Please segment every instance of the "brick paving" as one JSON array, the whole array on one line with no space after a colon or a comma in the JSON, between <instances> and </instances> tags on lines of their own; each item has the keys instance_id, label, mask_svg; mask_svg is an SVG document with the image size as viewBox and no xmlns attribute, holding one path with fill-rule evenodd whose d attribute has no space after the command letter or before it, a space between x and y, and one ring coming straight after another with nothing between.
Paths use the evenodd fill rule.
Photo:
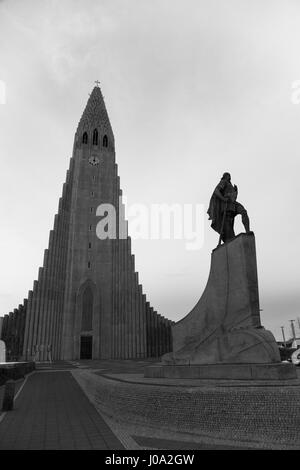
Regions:
<instances>
[{"instance_id":1,"label":"brick paving","mask_svg":"<svg viewBox=\"0 0 300 470\"><path fill-rule=\"evenodd\" d=\"M73 371L86 389L94 387L95 391L94 398L96 405L101 411L114 417L122 424L130 423L132 431L139 426L145 429L154 429L176 433L180 440L180 434L186 433L214 441L221 440L248 447L277 448L287 448L300 449L300 410L299 406L300 398L300 385L287 385L269 386L254 384L250 387L246 385L237 387L233 385L227 386L215 386L183 387L179 380L177 386L169 387L158 385L125 382L113 379L113 375L99 375L98 371L78 370ZM136 431L130 435L139 435Z\"/></svg>"},{"instance_id":2,"label":"brick paving","mask_svg":"<svg viewBox=\"0 0 300 470\"><path fill-rule=\"evenodd\" d=\"M0 424L0 449L40 449L44 450L53 449L123 449L122 445L89 401L69 372L65 371L37 372L30 376L15 403L14 411L7 412Z\"/></svg>"}]
</instances>

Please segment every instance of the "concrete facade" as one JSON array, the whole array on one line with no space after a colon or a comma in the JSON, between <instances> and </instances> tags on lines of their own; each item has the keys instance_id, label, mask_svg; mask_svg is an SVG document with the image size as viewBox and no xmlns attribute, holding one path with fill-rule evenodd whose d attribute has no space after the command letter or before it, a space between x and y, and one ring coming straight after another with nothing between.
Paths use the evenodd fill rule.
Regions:
<instances>
[{"instance_id":1,"label":"concrete facade","mask_svg":"<svg viewBox=\"0 0 300 470\"><path fill-rule=\"evenodd\" d=\"M134 258L131 252L131 239L126 235L127 223L124 216L124 205L120 202L122 194L115 158L114 137L100 88L94 87L78 126L75 136L72 156L54 222L54 227L49 236L49 245L44 254L44 263L28 296L22 358L26 360L38 360L59 359L142 358L168 352L171 342L168 337L161 351L151 335L171 322L152 312L151 321L147 316L146 299L142 291L134 265ZM111 204L115 209L117 218L116 225L116 238L99 239L96 233L97 223L108 214L104 210L100 216L96 209L102 204ZM158 327L149 335L149 320L153 324L154 317ZM126 234L124 238L120 237L119 228Z\"/></svg>"}]
</instances>

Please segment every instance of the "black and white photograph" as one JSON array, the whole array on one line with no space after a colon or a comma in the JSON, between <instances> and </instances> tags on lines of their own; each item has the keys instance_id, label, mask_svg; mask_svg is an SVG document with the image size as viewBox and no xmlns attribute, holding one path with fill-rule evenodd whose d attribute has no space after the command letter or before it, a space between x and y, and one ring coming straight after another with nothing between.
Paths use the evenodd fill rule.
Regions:
<instances>
[{"instance_id":1,"label":"black and white photograph","mask_svg":"<svg viewBox=\"0 0 300 470\"><path fill-rule=\"evenodd\" d=\"M0 148L1 170L0 199L0 451L100 451L102 465L142 469L160 465L199 466L204 451L264 451L300 450L300 197L300 2L296 0L0 0Z\"/></svg>"}]
</instances>

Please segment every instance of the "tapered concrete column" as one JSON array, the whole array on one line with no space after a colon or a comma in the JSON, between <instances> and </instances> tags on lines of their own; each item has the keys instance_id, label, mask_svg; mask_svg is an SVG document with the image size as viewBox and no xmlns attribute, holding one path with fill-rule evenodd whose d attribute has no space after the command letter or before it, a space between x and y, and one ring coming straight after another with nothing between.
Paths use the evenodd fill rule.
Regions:
<instances>
[{"instance_id":1,"label":"tapered concrete column","mask_svg":"<svg viewBox=\"0 0 300 470\"><path fill-rule=\"evenodd\" d=\"M46 328L45 326L46 331L45 342L47 346L51 344L52 349L53 347L53 342L52 334L53 326L54 306L54 302L53 295L54 297L53 286L53 280L54 276L53 273L54 265L53 267L54 259L54 250L55 234L53 230L51 230L49 238L48 251L49 252L48 257L48 268L47 270L48 286L46 298L46 308L45 306L46 312Z\"/></svg>"},{"instance_id":2,"label":"tapered concrete column","mask_svg":"<svg viewBox=\"0 0 300 470\"><path fill-rule=\"evenodd\" d=\"M64 193L62 203L61 215L59 223L59 252L58 275L58 304L57 308L58 312L58 325L57 329L58 345L58 357L61 358L62 353L61 349L61 345L63 324L63 306L64 302L65 280L65 264L66 262L64 245L65 247L65 238L68 233L66 222L66 218L65 213L63 208L66 203L67 186L64 186Z\"/></svg>"},{"instance_id":3,"label":"tapered concrete column","mask_svg":"<svg viewBox=\"0 0 300 470\"><path fill-rule=\"evenodd\" d=\"M151 340L152 346L151 350L152 352L152 357L154 357L156 356L155 345L155 317L154 313L153 308L152 306L149 307L150 311L151 331Z\"/></svg>"},{"instance_id":4,"label":"tapered concrete column","mask_svg":"<svg viewBox=\"0 0 300 470\"><path fill-rule=\"evenodd\" d=\"M34 328L36 320L36 304L37 298L38 282L36 279L33 284L32 294L31 313L31 318L29 336L29 340L28 347L30 348L30 352L33 357L35 356L35 352L34 333Z\"/></svg>"},{"instance_id":5,"label":"tapered concrete column","mask_svg":"<svg viewBox=\"0 0 300 470\"><path fill-rule=\"evenodd\" d=\"M148 301L146 305L147 306L149 326L149 357L153 357L154 354L153 349L153 320L150 305Z\"/></svg>"},{"instance_id":6,"label":"tapered concrete column","mask_svg":"<svg viewBox=\"0 0 300 470\"><path fill-rule=\"evenodd\" d=\"M155 322L153 312L153 308L149 305L150 320L151 342L151 356L154 357L155 357Z\"/></svg>"},{"instance_id":7,"label":"tapered concrete column","mask_svg":"<svg viewBox=\"0 0 300 470\"><path fill-rule=\"evenodd\" d=\"M47 316L47 309L46 311L48 288L47 290L48 282L48 276L47 278L48 270L48 260L49 252L47 249L44 251L43 270L42 283L41 288L40 311L40 319L38 331L38 343L43 345L42 350L40 354L40 360L45 361L45 351L46 347L45 342L45 331Z\"/></svg>"},{"instance_id":8,"label":"tapered concrete column","mask_svg":"<svg viewBox=\"0 0 300 470\"><path fill-rule=\"evenodd\" d=\"M121 299L120 295L121 287L121 244L119 230L120 230L119 221L120 212L119 203L119 197L120 193L119 180L118 176L116 175L116 196L117 202L116 207L117 223L116 228L117 226L117 236L116 245L117 249L116 256L116 298L117 296L116 312L116 358L120 358L121 354ZM116 172L117 174L117 164L116 166Z\"/></svg>"},{"instance_id":9,"label":"tapered concrete column","mask_svg":"<svg viewBox=\"0 0 300 470\"><path fill-rule=\"evenodd\" d=\"M124 330L123 326L124 310L124 299L123 295L124 277L124 240L120 240L120 265L119 284L120 288L119 293L119 317L120 321L119 326L119 358L125 357L124 356Z\"/></svg>"},{"instance_id":10,"label":"tapered concrete column","mask_svg":"<svg viewBox=\"0 0 300 470\"><path fill-rule=\"evenodd\" d=\"M151 329L152 325L151 319L151 315L149 302L146 302L146 313L147 331L147 355L148 357L152 357L152 333Z\"/></svg>"},{"instance_id":11,"label":"tapered concrete column","mask_svg":"<svg viewBox=\"0 0 300 470\"><path fill-rule=\"evenodd\" d=\"M110 336L110 340L111 346L110 351L110 355L109 357L113 359L115 358L116 340L116 251L115 240L111 240L112 252L112 286L111 295L112 301L111 299L112 310L111 315Z\"/></svg>"},{"instance_id":12,"label":"tapered concrete column","mask_svg":"<svg viewBox=\"0 0 300 470\"><path fill-rule=\"evenodd\" d=\"M67 233L67 228L65 222L65 217L64 208L66 204L67 190L67 186L68 185L64 184L63 189L63 194L60 203L58 217L59 215L58 224L58 235L59 239L58 244L58 262L57 269L58 267L57 282L58 285L57 290L58 295L57 298L57 328L56 332L57 336L57 354L60 359L61 357L61 340L63 325L63 305L65 286L64 266L65 260L64 256L65 254L64 245L64 241Z\"/></svg>"},{"instance_id":13,"label":"tapered concrete column","mask_svg":"<svg viewBox=\"0 0 300 470\"><path fill-rule=\"evenodd\" d=\"M57 271L58 251L58 247L59 239L57 227L58 221L57 223L58 216L56 215L55 217L53 241L53 261L52 284L52 312L51 339L51 343L53 346L52 355L53 353L53 359L59 359L58 352L56 330L57 332L57 299L58 295L57 290Z\"/></svg>"},{"instance_id":14,"label":"tapered concrete column","mask_svg":"<svg viewBox=\"0 0 300 470\"><path fill-rule=\"evenodd\" d=\"M53 319L53 255L54 251L53 247L54 233L52 230L50 233L49 242L48 255L46 272L47 282L47 291L45 294L45 309L46 315L44 336L44 340L47 350L50 345L53 346L51 343L52 342L51 331ZM48 353L46 357L48 360Z\"/></svg>"},{"instance_id":15,"label":"tapered concrete column","mask_svg":"<svg viewBox=\"0 0 300 470\"><path fill-rule=\"evenodd\" d=\"M132 306L132 341L133 339L132 346L132 357L135 358L137 357L137 327L136 306L136 301L135 297L136 287L136 276L134 270L134 261L132 261L132 270L133 268L132 275L132 281L131 296L132 302L131 300Z\"/></svg>"},{"instance_id":16,"label":"tapered concrete column","mask_svg":"<svg viewBox=\"0 0 300 470\"><path fill-rule=\"evenodd\" d=\"M146 331L146 316L145 305L145 301L143 296L142 285L139 286L140 294L140 317L141 337L141 357L143 358L147 357L147 352Z\"/></svg>"},{"instance_id":17,"label":"tapered concrete column","mask_svg":"<svg viewBox=\"0 0 300 470\"><path fill-rule=\"evenodd\" d=\"M163 330L163 349L162 354L166 354L164 353L169 352L168 349L168 335L167 333L168 323L167 319L164 319Z\"/></svg>"},{"instance_id":18,"label":"tapered concrete column","mask_svg":"<svg viewBox=\"0 0 300 470\"><path fill-rule=\"evenodd\" d=\"M125 251L126 245L126 239L122 238L123 236L123 231L121 230L122 226L120 229L120 274L120 294L119 292L120 300L120 324L119 328L120 332L120 353L119 357L123 359L125 358L125 324L126 320L125 317L126 311L125 280L125 259L126 255ZM122 191L120 189L120 204L119 208L120 214L119 218L121 223L123 222L124 212L124 206L121 200L122 195Z\"/></svg>"},{"instance_id":19,"label":"tapered concrete column","mask_svg":"<svg viewBox=\"0 0 300 470\"><path fill-rule=\"evenodd\" d=\"M61 248L62 242L62 199L60 198L59 202L59 206L58 213L55 217L54 229L56 236L55 235L54 268L54 309L54 326L53 330L54 336L54 358L57 359L61 358L60 352L60 302L62 293L61 292L61 270L62 252Z\"/></svg>"},{"instance_id":20,"label":"tapered concrete column","mask_svg":"<svg viewBox=\"0 0 300 470\"><path fill-rule=\"evenodd\" d=\"M126 312L125 319L125 357L128 358L130 357L130 322L130 306L129 295L130 283L128 273L129 275L129 240L128 237L126 241L125 258L125 289L124 287L125 295L125 314Z\"/></svg>"},{"instance_id":21,"label":"tapered concrete column","mask_svg":"<svg viewBox=\"0 0 300 470\"><path fill-rule=\"evenodd\" d=\"M161 320L161 324L160 341L160 355L161 357L164 353L164 344L165 326L165 319L162 315Z\"/></svg>"},{"instance_id":22,"label":"tapered concrete column","mask_svg":"<svg viewBox=\"0 0 300 470\"><path fill-rule=\"evenodd\" d=\"M63 244L64 232L63 221L64 223L63 215L59 213L58 224L58 248L57 271L57 286L56 315L56 336L57 340L56 345L58 359L61 357L61 342L62 320L62 296L64 289L63 280L62 282L63 274L62 276L63 266L63 257L62 252L63 252L62 248Z\"/></svg>"},{"instance_id":23,"label":"tapered concrete column","mask_svg":"<svg viewBox=\"0 0 300 470\"><path fill-rule=\"evenodd\" d=\"M128 241L128 250L127 257L128 261L127 272L127 279L128 283L127 288L127 310L128 314L127 318L128 328L128 354L129 358L133 358L133 344L134 340L133 333L133 320L134 322L133 314L132 291L132 283L133 279L132 272L133 271L131 251L131 239L129 236Z\"/></svg>"},{"instance_id":24,"label":"tapered concrete column","mask_svg":"<svg viewBox=\"0 0 300 470\"><path fill-rule=\"evenodd\" d=\"M134 340L135 338L134 347L135 345L134 353L134 357L139 359L140 355L140 334L139 313L139 301L138 280L138 273L134 272L134 280L133 285L134 283L133 294L134 316Z\"/></svg>"},{"instance_id":25,"label":"tapered concrete column","mask_svg":"<svg viewBox=\"0 0 300 470\"><path fill-rule=\"evenodd\" d=\"M20 359L24 361L23 349L24 345L25 332L26 322L27 309L28 303L28 299L24 299L23 304L23 312L22 325L22 329L21 333L22 337L20 347Z\"/></svg>"},{"instance_id":26,"label":"tapered concrete column","mask_svg":"<svg viewBox=\"0 0 300 470\"><path fill-rule=\"evenodd\" d=\"M7 332L7 336L6 347L7 355L9 355L9 359L11 358L12 352L12 345L13 347L12 341L13 323L12 319L13 317L13 312L9 312L8 319Z\"/></svg>"},{"instance_id":27,"label":"tapered concrete column","mask_svg":"<svg viewBox=\"0 0 300 470\"><path fill-rule=\"evenodd\" d=\"M38 345L39 349L38 359L40 362L41 358L41 347L39 335L39 330L41 323L41 301L43 290L43 283L44 279L43 278L44 273L42 267L39 268L38 280L37 297L36 304L35 317L34 338L34 343Z\"/></svg>"},{"instance_id":28,"label":"tapered concrete column","mask_svg":"<svg viewBox=\"0 0 300 470\"><path fill-rule=\"evenodd\" d=\"M4 341L6 341L7 330L8 324L8 314L5 314L3 320L1 335L1 339Z\"/></svg>"},{"instance_id":29,"label":"tapered concrete column","mask_svg":"<svg viewBox=\"0 0 300 470\"><path fill-rule=\"evenodd\" d=\"M37 340L37 335L39 320L39 310L40 290L40 282L42 273L42 269L40 266L38 274L38 278L36 286L35 296L35 300L34 305L35 303L34 314L34 315L33 336L32 338L33 340L33 345L35 348L39 346ZM36 359L39 360L39 347L38 349L38 354L35 354ZM37 352L37 349L34 350Z\"/></svg>"},{"instance_id":30,"label":"tapered concrete column","mask_svg":"<svg viewBox=\"0 0 300 470\"><path fill-rule=\"evenodd\" d=\"M139 283L137 286L136 296L137 312L137 334L138 338L137 345L137 355L140 359L142 356L143 348L142 319L142 297L141 286ZM138 282L138 275L137 277L137 284Z\"/></svg>"},{"instance_id":31,"label":"tapered concrete column","mask_svg":"<svg viewBox=\"0 0 300 470\"><path fill-rule=\"evenodd\" d=\"M12 352L12 356L15 358L16 357L17 341L17 321L19 313L18 309L14 309L13 313L12 314L12 344L11 348Z\"/></svg>"},{"instance_id":32,"label":"tapered concrete column","mask_svg":"<svg viewBox=\"0 0 300 470\"><path fill-rule=\"evenodd\" d=\"M126 359L127 357L127 348L126 327L126 255L127 251L126 246L126 240L123 240L122 245L122 321L121 325L122 331L122 359Z\"/></svg>"},{"instance_id":33,"label":"tapered concrete column","mask_svg":"<svg viewBox=\"0 0 300 470\"><path fill-rule=\"evenodd\" d=\"M25 310L24 304L20 304L19 307L19 315L18 334L18 360L21 360L22 356L22 352L24 335L24 328L25 314L24 310Z\"/></svg>"},{"instance_id":34,"label":"tapered concrete column","mask_svg":"<svg viewBox=\"0 0 300 470\"><path fill-rule=\"evenodd\" d=\"M172 323L168 322L168 339L167 344L168 342L168 348L170 352L172 349L172 335L171 324Z\"/></svg>"},{"instance_id":35,"label":"tapered concrete column","mask_svg":"<svg viewBox=\"0 0 300 470\"><path fill-rule=\"evenodd\" d=\"M18 360L19 360L19 351L20 337L21 323L22 311L22 307L21 303L18 307L18 308L16 311L17 313L15 321L15 355Z\"/></svg>"},{"instance_id":36,"label":"tapered concrete column","mask_svg":"<svg viewBox=\"0 0 300 470\"><path fill-rule=\"evenodd\" d=\"M57 226L57 246L56 251L55 274L55 341L56 357L60 358L60 324L61 316L60 307L61 291L60 293L61 285L61 252L62 236L63 236L61 227L62 221L62 216L58 213Z\"/></svg>"},{"instance_id":37,"label":"tapered concrete column","mask_svg":"<svg viewBox=\"0 0 300 470\"><path fill-rule=\"evenodd\" d=\"M61 318L60 323L61 325L59 335L59 357L62 358L63 353L62 349L63 345L63 330L64 326L65 304L65 300L67 272L67 265L69 252L68 247L69 236L70 230L71 206L72 198L73 180L73 176L74 158L71 158L70 163L69 169L67 173L65 196L63 200L63 227L62 264L63 268L62 277L62 285L60 299L60 304ZM73 357L75 357L75 351L73 351Z\"/></svg>"},{"instance_id":38,"label":"tapered concrete column","mask_svg":"<svg viewBox=\"0 0 300 470\"><path fill-rule=\"evenodd\" d=\"M146 295L142 293L142 305L143 323L143 334L144 352L144 356L142 357L148 357L148 352L147 347L148 349L147 332L147 322L146 303Z\"/></svg>"},{"instance_id":39,"label":"tapered concrete column","mask_svg":"<svg viewBox=\"0 0 300 470\"><path fill-rule=\"evenodd\" d=\"M131 240L129 237L128 248L128 268L127 272L128 284L127 294L128 316L128 327L129 335L128 333L129 341L129 350L128 348L129 357L132 358L133 356L133 344L134 340L133 335L133 316L132 293L132 267L131 244Z\"/></svg>"},{"instance_id":40,"label":"tapered concrete column","mask_svg":"<svg viewBox=\"0 0 300 470\"><path fill-rule=\"evenodd\" d=\"M26 361L30 359L31 357L31 352L29 349L29 334L30 324L32 320L32 295L33 293L31 289L28 293L28 299L26 315L25 328L24 336L23 351L23 357Z\"/></svg>"},{"instance_id":41,"label":"tapered concrete column","mask_svg":"<svg viewBox=\"0 0 300 470\"><path fill-rule=\"evenodd\" d=\"M112 242L112 304L111 327L111 347L110 358L115 358L116 348L116 242L114 239Z\"/></svg>"},{"instance_id":42,"label":"tapered concrete column","mask_svg":"<svg viewBox=\"0 0 300 470\"><path fill-rule=\"evenodd\" d=\"M154 326L153 330L154 346L154 357L158 358L158 335L157 337L158 323L157 312L151 307L152 308L153 322Z\"/></svg>"},{"instance_id":43,"label":"tapered concrete column","mask_svg":"<svg viewBox=\"0 0 300 470\"><path fill-rule=\"evenodd\" d=\"M161 327L162 329L161 314L160 316L157 312L156 314L157 318L157 356L160 357L161 355Z\"/></svg>"},{"instance_id":44,"label":"tapered concrete column","mask_svg":"<svg viewBox=\"0 0 300 470\"><path fill-rule=\"evenodd\" d=\"M119 239L117 240L116 241L116 320L115 331L116 339L115 358L119 358L120 352L120 243Z\"/></svg>"}]
</instances>

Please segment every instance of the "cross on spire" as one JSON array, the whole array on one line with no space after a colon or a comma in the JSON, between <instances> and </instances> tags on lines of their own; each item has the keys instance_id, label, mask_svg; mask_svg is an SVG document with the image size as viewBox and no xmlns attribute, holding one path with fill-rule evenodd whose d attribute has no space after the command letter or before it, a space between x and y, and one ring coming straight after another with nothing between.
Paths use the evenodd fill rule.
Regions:
<instances>
[{"instance_id":1,"label":"cross on spire","mask_svg":"<svg viewBox=\"0 0 300 470\"><path fill-rule=\"evenodd\" d=\"M95 83L98 88L100 84L100 81L98 80L96 80Z\"/></svg>"}]
</instances>

